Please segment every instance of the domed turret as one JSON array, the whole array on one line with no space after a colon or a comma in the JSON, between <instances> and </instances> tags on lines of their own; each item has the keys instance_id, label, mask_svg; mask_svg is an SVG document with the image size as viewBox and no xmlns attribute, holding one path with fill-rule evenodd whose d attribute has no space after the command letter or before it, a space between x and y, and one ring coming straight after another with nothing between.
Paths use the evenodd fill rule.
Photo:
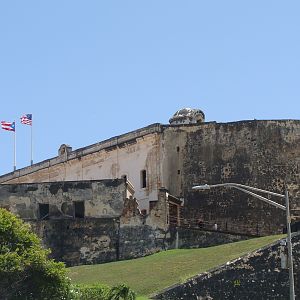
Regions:
<instances>
[{"instance_id":1,"label":"domed turret","mask_svg":"<svg viewBox=\"0 0 300 300\"><path fill-rule=\"evenodd\" d=\"M178 110L169 121L170 125L189 124L194 124L201 123L205 121L205 116L203 112L199 109L184 108L179 110Z\"/></svg>"}]
</instances>

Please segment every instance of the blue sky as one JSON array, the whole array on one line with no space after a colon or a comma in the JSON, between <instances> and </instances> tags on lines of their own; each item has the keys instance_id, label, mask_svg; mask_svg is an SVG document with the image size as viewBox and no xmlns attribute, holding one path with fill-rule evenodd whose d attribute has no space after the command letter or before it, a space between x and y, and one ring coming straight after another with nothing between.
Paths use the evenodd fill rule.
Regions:
<instances>
[{"instance_id":1,"label":"blue sky","mask_svg":"<svg viewBox=\"0 0 300 300\"><path fill-rule=\"evenodd\" d=\"M34 121L34 162L40 161L57 155L57 150L62 143L70 144L75 149L157 122L166 123L174 112L183 107L201 108L205 113L207 121L226 122L247 119L300 119L300 17L300 2L268 0L260 1L200 1L157 1L123 1L78 1L74 0L56 1L10 1L0 1L0 120L18 120L23 113L32 113ZM30 127L17 123L17 168L27 166L30 161ZM0 162L0 174L11 172L13 165L13 134L1 129L0 136L1 157Z\"/></svg>"}]
</instances>

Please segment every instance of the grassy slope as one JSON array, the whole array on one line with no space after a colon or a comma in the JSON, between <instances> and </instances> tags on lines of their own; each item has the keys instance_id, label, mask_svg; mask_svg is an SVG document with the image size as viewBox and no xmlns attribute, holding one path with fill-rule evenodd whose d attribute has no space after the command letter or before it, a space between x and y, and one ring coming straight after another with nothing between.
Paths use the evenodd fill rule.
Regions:
<instances>
[{"instance_id":1,"label":"grassy slope","mask_svg":"<svg viewBox=\"0 0 300 300\"><path fill-rule=\"evenodd\" d=\"M270 243L282 237L282 235L259 238L212 247L196 249L182 249L166 251L142 258L96 265L81 266L69 268L69 275L74 283L104 283L111 286L123 283L127 284L140 295L145 296L163 289L178 282L181 282L192 276L210 269Z\"/></svg>"}]
</instances>

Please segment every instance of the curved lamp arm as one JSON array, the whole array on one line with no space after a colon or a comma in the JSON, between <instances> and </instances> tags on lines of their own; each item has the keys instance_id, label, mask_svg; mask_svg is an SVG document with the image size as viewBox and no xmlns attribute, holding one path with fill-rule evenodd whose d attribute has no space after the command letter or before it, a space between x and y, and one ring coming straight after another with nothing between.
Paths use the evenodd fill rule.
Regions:
<instances>
[{"instance_id":1,"label":"curved lamp arm","mask_svg":"<svg viewBox=\"0 0 300 300\"><path fill-rule=\"evenodd\" d=\"M221 183L223 184L207 185L208 184L191 187L194 190L208 190L212 188L219 187L225 187L234 188L248 194L265 202L276 207L281 209L285 211L286 207L285 206L259 195L248 190L258 191L257 192L265 193L269 195L276 196L281 198L285 198L285 195L283 195L276 193L252 187L240 184L234 183Z\"/></svg>"}]
</instances>

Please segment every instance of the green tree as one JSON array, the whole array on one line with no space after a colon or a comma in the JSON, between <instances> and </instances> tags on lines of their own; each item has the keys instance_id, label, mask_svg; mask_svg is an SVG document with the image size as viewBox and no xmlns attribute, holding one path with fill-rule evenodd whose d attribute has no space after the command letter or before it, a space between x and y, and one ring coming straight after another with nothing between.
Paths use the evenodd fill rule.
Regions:
<instances>
[{"instance_id":1,"label":"green tree","mask_svg":"<svg viewBox=\"0 0 300 300\"><path fill-rule=\"evenodd\" d=\"M66 270L63 263L58 263L53 260L48 258L49 251L42 248L40 240L35 234L30 231L30 226L8 211L0 208L0 292L1 298L6 300L15 299L29 300L34 299L42 300L59 299L67 299L70 287L70 282L66 275Z\"/></svg>"},{"instance_id":2,"label":"green tree","mask_svg":"<svg viewBox=\"0 0 300 300\"><path fill-rule=\"evenodd\" d=\"M110 300L122 300L120 299L127 300L134 300L136 299L136 295L134 291L130 289L127 285L123 284L120 285L112 288L110 294L108 298Z\"/></svg>"}]
</instances>

